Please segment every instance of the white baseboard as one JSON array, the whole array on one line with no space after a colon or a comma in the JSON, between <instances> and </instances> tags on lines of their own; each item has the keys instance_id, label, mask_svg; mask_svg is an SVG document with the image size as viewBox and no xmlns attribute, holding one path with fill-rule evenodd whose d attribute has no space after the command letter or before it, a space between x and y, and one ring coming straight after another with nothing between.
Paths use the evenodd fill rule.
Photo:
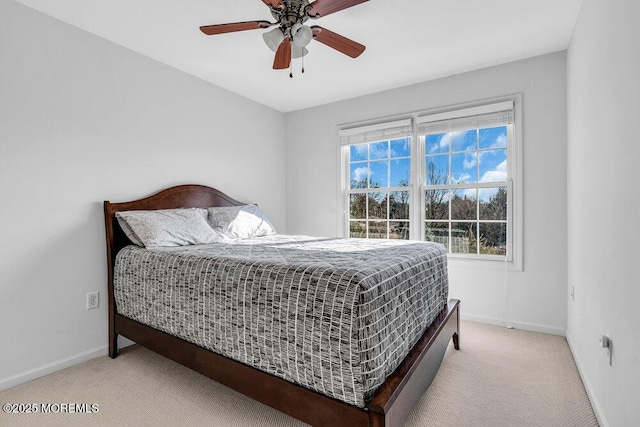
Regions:
<instances>
[{"instance_id":1,"label":"white baseboard","mask_svg":"<svg viewBox=\"0 0 640 427\"><path fill-rule=\"evenodd\" d=\"M565 336L567 330L559 328L545 325L541 325L529 323L516 322L510 321L508 322L502 319L499 319L482 316L478 316L470 314L465 314L461 313L461 319L481 323L504 327L511 326L514 328L529 331L561 336Z\"/></svg>"},{"instance_id":2,"label":"white baseboard","mask_svg":"<svg viewBox=\"0 0 640 427\"><path fill-rule=\"evenodd\" d=\"M33 380L75 365L100 357L108 355L108 346L101 346L73 356L60 360L51 363L29 371L0 380L0 392ZM118 348L121 349L129 346L135 343L123 337L118 336Z\"/></svg>"},{"instance_id":3,"label":"white baseboard","mask_svg":"<svg viewBox=\"0 0 640 427\"><path fill-rule=\"evenodd\" d=\"M571 339L569 331L567 329L566 334L566 338L571 352L581 378L595 415L598 422L601 427L608 427L609 425L607 422L601 407L598 400L593 392L592 388L589 382L585 376L579 359L576 355Z\"/></svg>"},{"instance_id":4,"label":"white baseboard","mask_svg":"<svg viewBox=\"0 0 640 427\"><path fill-rule=\"evenodd\" d=\"M99 357L108 355L107 346L103 346L86 351L74 356L69 357L23 373L7 378L0 380L0 392L16 386L58 371L87 361Z\"/></svg>"}]
</instances>

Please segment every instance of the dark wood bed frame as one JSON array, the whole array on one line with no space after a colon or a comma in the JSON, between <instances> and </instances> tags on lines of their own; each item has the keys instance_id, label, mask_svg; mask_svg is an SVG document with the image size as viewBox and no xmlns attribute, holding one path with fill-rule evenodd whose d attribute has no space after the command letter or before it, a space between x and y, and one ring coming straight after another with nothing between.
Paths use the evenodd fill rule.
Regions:
<instances>
[{"instance_id":1,"label":"dark wood bed frame","mask_svg":"<svg viewBox=\"0 0 640 427\"><path fill-rule=\"evenodd\" d=\"M104 202L107 252L109 315L109 356L114 359L117 355L117 336L121 335L149 349L196 371L249 397L314 426L402 426L415 405L429 387L439 368L450 340L453 338L455 349L459 349L459 301L452 299L409 353L401 364L379 389L365 408L359 408L328 397L225 357L127 318L118 314L114 298L113 271L116 254L130 242L118 224L115 213L119 211L165 209L187 207L235 206L243 204L212 188L198 185L183 185L170 188L143 199L122 203Z\"/></svg>"}]
</instances>

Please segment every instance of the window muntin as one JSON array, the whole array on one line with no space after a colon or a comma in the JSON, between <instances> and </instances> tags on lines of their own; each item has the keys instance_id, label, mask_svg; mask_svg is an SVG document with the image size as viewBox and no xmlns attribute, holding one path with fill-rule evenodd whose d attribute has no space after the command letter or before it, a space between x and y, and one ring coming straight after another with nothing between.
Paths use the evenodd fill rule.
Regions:
<instances>
[{"instance_id":1,"label":"window muntin","mask_svg":"<svg viewBox=\"0 0 640 427\"><path fill-rule=\"evenodd\" d=\"M348 195L349 211L349 237L371 238L409 239L410 223L410 199L411 137L393 139L350 145L348 162L350 175Z\"/></svg>"}]
</instances>

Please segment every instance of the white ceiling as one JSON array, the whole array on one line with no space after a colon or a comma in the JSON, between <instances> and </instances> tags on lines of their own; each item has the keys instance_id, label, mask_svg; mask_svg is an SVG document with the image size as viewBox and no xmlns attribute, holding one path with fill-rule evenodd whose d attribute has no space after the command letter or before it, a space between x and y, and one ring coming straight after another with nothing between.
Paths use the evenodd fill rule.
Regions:
<instances>
[{"instance_id":1,"label":"white ceiling","mask_svg":"<svg viewBox=\"0 0 640 427\"><path fill-rule=\"evenodd\" d=\"M272 71L274 53L266 47L260 35L267 30L256 30L212 36L204 36L197 28L202 25L258 20L272 20L268 9L261 0L57 0L16 0L21 3L149 57L283 112L296 110L534 56L566 49L583 0L372 0L312 22L366 45L367 49L358 59L352 59L317 42L312 42L305 60L305 74L300 74L300 60L294 60L294 78L290 79L288 70Z\"/></svg>"}]
</instances>

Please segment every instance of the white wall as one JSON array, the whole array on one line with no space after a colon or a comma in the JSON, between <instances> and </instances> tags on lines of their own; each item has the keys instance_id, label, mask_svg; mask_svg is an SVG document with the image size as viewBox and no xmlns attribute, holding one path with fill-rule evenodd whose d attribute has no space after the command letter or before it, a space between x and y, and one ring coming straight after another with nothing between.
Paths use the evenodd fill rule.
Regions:
<instances>
[{"instance_id":1,"label":"white wall","mask_svg":"<svg viewBox=\"0 0 640 427\"><path fill-rule=\"evenodd\" d=\"M566 113L566 53L559 52L547 55L313 108L286 114L286 167L287 233L334 236L338 228L338 156L337 130L339 125L459 104L519 93L523 94L524 164L524 272L507 272L503 264L450 260L450 296L462 299L462 313L468 318L500 324L508 323L529 329L564 334L566 327Z\"/></svg>"},{"instance_id":2,"label":"white wall","mask_svg":"<svg viewBox=\"0 0 640 427\"><path fill-rule=\"evenodd\" d=\"M640 50L638 46L640 31L637 20L640 15L640 2L633 0L585 0L568 50L568 280L575 288L575 302L568 301L568 338L584 380L602 424L612 426L640 426L640 318L639 314L640 291L638 270L640 233L640 208L638 168L640 157L640 131L638 125L640 114ZM608 363L607 353L598 346L600 333L607 333L613 340L612 367Z\"/></svg>"},{"instance_id":3,"label":"white wall","mask_svg":"<svg viewBox=\"0 0 640 427\"><path fill-rule=\"evenodd\" d=\"M105 244L102 200L124 201L142 197L169 186L186 183L198 183L213 186L242 201L259 203L279 229L284 229L284 115L10 1L0 0L0 201L2 208L0 258L0 389L82 359L106 353L107 333ZM101 290L101 308L89 311L85 309L86 292Z\"/></svg>"}]
</instances>

